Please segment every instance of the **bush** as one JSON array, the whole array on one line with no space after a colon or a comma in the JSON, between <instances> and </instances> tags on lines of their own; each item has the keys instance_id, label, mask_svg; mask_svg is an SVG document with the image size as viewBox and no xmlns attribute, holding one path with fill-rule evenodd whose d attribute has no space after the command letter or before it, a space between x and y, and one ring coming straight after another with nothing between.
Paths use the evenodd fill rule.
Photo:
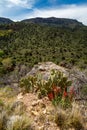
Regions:
<instances>
[{"instance_id":1,"label":"bush","mask_svg":"<svg viewBox=\"0 0 87 130\"><path fill-rule=\"evenodd\" d=\"M29 119L26 115L21 115L23 116L15 115L17 116L14 115L12 116L11 116L7 123L6 130L33 130Z\"/></svg>"},{"instance_id":2,"label":"bush","mask_svg":"<svg viewBox=\"0 0 87 130\"><path fill-rule=\"evenodd\" d=\"M0 49L0 56L1 58L4 54L4 51Z\"/></svg>"},{"instance_id":3,"label":"bush","mask_svg":"<svg viewBox=\"0 0 87 130\"><path fill-rule=\"evenodd\" d=\"M6 125L8 118L8 113L6 111L2 111L1 113L0 111L0 130L6 130Z\"/></svg>"},{"instance_id":4,"label":"bush","mask_svg":"<svg viewBox=\"0 0 87 130\"><path fill-rule=\"evenodd\" d=\"M2 60L2 64L5 70L9 70L10 71L11 70L13 65L12 60L11 58L6 58Z\"/></svg>"},{"instance_id":5,"label":"bush","mask_svg":"<svg viewBox=\"0 0 87 130\"><path fill-rule=\"evenodd\" d=\"M79 107L81 106L79 106L75 103L73 103L72 111L71 112L69 116L68 117L68 123L67 123L69 127L74 128L76 130L84 130L84 128L83 123L84 125L83 117L81 113Z\"/></svg>"},{"instance_id":6,"label":"bush","mask_svg":"<svg viewBox=\"0 0 87 130\"><path fill-rule=\"evenodd\" d=\"M84 87L83 85L81 92L83 96L87 96L87 83Z\"/></svg>"},{"instance_id":7,"label":"bush","mask_svg":"<svg viewBox=\"0 0 87 130\"><path fill-rule=\"evenodd\" d=\"M55 114L55 123L56 123L58 127L60 127L61 130L67 130L71 128L73 128L75 130L84 130L85 129L84 125L84 121L80 111L76 104L73 104L75 105L71 108L73 109L68 110L68 112L63 110L59 108Z\"/></svg>"},{"instance_id":8,"label":"bush","mask_svg":"<svg viewBox=\"0 0 87 130\"><path fill-rule=\"evenodd\" d=\"M55 122L57 125L59 127L63 130L65 127L66 118L66 114L62 111L61 111L57 113L55 117Z\"/></svg>"},{"instance_id":9,"label":"bush","mask_svg":"<svg viewBox=\"0 0 87 130\"><path fill-rule=\"evenodd\" d=\"M68 90L69 92L69 88L67 88L71 85L71 81L69 81L67 77L64 76L62 72L58 72L58 71L53 70L52 69L51 74L48 80L49 81L45 81L41 79L39 81L38 79L37 86L39 86L40 94L38 95L43 95L43 96L47 95L49 99L50 100L52 101L54 105L62 104L60 105L65 108L70 106L72 98L73 98L74 92L72 91L71 90L69 94Z\"/></svg>"},{"instance_id":10,"label":"bush","mask_svg":"<svg viewBox=\"0 0 87 130\"><path fill-rule=\"evenodd\" d=\"M69 92L69 85L70 87L72 82L68 80L69 79L62 74L64 73L57 71L53 70L52 69L51 74L48 80L46 81L45 79L44 81L41 75L34 76L36 77L32 76L26 77L21 79L20 83L20 87L21 87L23 92L33 92L34 90L38 91L39 94L37 95L41 98L45 96L48 96L49 100L51 100L55 106L56 105L61 104L61 106L65 108L70 106L72 100L74 95L74 91L72 89L69 94L68 90Z\"/></svg>"},{"instance_id":11,"label":"bush","mask_svg":"<svg viewBox=\"0 0 87 130\"><path fill-rule=\"evenodd\" d=\"M21 89L23 92L24 93L29 92L33 92L34 90L34 88L36 84L36 77L31 76L27 76L29 77L22 78L20 81L19 85Z\"/></svg>"},{"instance_id":12,"label":"bush","mask_svg":"<svg viewBox=\"0 0 87 130\"><path fill-rule=\"evenodd\" d=\"M11 105L11 103L8 105L4 106L2 110L0 112L0 130L33 130L31 123L31 122L28 116L24 114L25 110L25 107L23 103L21 102L16 102Z\"/></svg>"}]
</instances>

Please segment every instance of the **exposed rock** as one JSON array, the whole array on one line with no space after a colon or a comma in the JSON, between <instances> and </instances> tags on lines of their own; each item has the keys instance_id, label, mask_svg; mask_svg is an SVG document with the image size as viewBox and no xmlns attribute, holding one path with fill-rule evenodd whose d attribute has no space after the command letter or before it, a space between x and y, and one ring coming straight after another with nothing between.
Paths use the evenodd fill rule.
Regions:
<instances>
[{"instance_id":1,"label":"exposed rock","mask_svg":"<svg viewBox=\"0 0 87 130\"><path fill-rule=\"evenodd\" d=\"M72 86L73 86L75 90L77 95L80 95L80 90L83 86L84 87L85 84L87 84L87 77L85 73L80 71L80 70L74 67L75 68L67 69L65 68L57 65L51 62L45 62L43 63L39 63L32 68L32 70L25 76L34 75L41 74L43 79L45 80L49 80L48 79L50 75L51 70L53 69L58 71L63 72L63 74L69 78L72 82Z\"/></svg>"},{"instance_id":2,"label":"exposed rock","mask_svg":"<svg viewBox=\"0 0 87 130\"><path fill-rule=\"evenodd\" d=\"M31 114L35 115L33 116L38 116L40 114L36 111L31 111Z\"/></svg>"},{"instance_id":3,"label":"exposed rock","mask_svg":"<svg viewBox=\"0 0 87 130\"><path fill-rule=\"evenodd\" d=\"M33 122L32 122L34 129L35 130L59 130L57 126L54 121L50 119L49 121L50 116L53 116L55 112L53 111L55 111L55 107L53 105L51 101L49 101L48 97L45 97L41 99L38 99L38 97L37 93L29 93L22 96L24 97L20 99L25 105L26 106L26 110L27 114L31 119Z\"/></svg>"},{"instance_id":4,"label":"exposed rock","mask_svg":"<svg viewBox=\"0 0 87 130\"><path fill-rule=\"evenodd\" d=\"M22 93L19 93L17 97L18 100L23 98L23 97Z\"/></svg>"},{"instance_id":5,"label":"exposed rock","mask_svg":"<svg viewBox=\"0 0 87 130\"><path fill-rule=\"evenodd\" d=\"M35 101L33 101L32 104L32 106L35 106L39 104L39 100Z\"/></svg>"},{"instance_id":6,"label":"exposed rock","mask_svg":"<svg viewBox=\"0 0 87 130\"><path fill-rule=\"evenodd\" d=\"M47 80L49 78L51 70L56 70L60 71L64 73L64 75L68 75L67 70L68 69L66 69L51 62L46 62L42 63L38 63L38 65L35 65L32 69L27 75L27 76L31 75L35 75L39 73L42 74L43 79Z\"/></svg>"}]
</instances>

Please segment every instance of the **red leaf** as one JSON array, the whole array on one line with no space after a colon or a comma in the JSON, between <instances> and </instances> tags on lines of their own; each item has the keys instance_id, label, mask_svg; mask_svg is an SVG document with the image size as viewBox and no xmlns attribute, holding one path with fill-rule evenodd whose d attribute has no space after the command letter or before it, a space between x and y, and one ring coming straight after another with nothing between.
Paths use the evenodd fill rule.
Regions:
<instances>
[{"instance_id":1,"label":"red leaf","mask_svg":"<svg viewBox=\"0 0 87 130\"><path fill-rule=\"evenodd\" d=\"M49 100L53 100L54 98L54 96L52 92L48 93L48 96Z\"/></svg>"}]
</instances>

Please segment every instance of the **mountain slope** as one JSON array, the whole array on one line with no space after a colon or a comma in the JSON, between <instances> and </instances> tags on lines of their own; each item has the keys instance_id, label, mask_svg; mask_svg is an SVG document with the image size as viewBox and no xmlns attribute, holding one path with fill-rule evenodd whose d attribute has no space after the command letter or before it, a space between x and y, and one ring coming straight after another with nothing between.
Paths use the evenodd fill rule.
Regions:
<instances>
[{"instance_id":1,"label":"mountain slope","mask_svg":"<svg viewBox=\"0 0 87 130\"><path fill-rule=\"evenodd\" d=\"M83 68L87 68L87 27L83 26L76 28L72 29L70 28L66 28L51 26L40 25L36 24L28 23L16 23L9 25L10 26L4 26L4 30L8 27L8 30L4 31L3 33L4 34L0 36L0 44L1 54L2 56L2 51L4 51L4 54L0 60L1 64L0 62L1 69L2 71L2 67L7 69L8 70L9 70L9 66L4 65L3 60L4 58L8 58L9 56L12 60L12 63L15 65L22 64L29 65L27 66L31 67L39 62L47 61L51 61L55 63L60 64L63 66L67 67L76 66ZM2 34L2 28L1 30L1 34ZM11 30L9 33L9 28ZM6 36L5 34L6 32Z\"/></svg>"},{"instance_id":2,"label":"mountain slope","mask_svg":"<svg viewBox=\"0 0 87 130\"><path fill-rule=\"evenodd\" d=\"M13 23L13 21L8 18L6 18L0 17L0 24L6 24Z\"/></svg>"},{"instance_id":3,"label":"mountain slope","mask_svg":"<svg viewBox=\"0 0 87 130\"><path fill-rule=\"evenodd\" d=\"M41 18L37 17L37 18L28 19L22 20L22 22L29 23L42 24L49 25L53 25L61 27L69 27L73 28L78 26L82 26L83 24L82 23L77 21L77 20L72 19L60 18L51 17L47 18Z\"/></svg>"}]
</instances>

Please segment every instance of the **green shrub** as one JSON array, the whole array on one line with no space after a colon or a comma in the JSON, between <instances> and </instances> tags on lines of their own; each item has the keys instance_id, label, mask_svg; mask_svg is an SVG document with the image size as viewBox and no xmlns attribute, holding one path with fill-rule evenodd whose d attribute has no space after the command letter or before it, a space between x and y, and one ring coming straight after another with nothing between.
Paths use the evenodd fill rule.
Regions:
<instances>
[{"instance_id":1,"label":"green shrub","mask_svg":"<svg viewBox=\"0 0 87 130\"><path fill-rule=\"evenodd\" d=\"M21 79L20 82L20 87L21 87L23 92L33 92L34 90L38 91L38 97L41 98L45 96L49 96L48 97L53 103L55 105L61 104L61 106L65 108L70 106L71 102L71 100L73 93L68 93L69 87L70 86L72 82L68 80L68 78L63 75L63 73L58 71L52 70L50 76L47 81L45 79L44 81L42 77L39 73L37 76L29 76Z\"/></svg>"},{"instance_id":2,"label":"green shrub","mask_svg":"<svg viewBox=\"0 0 87 130\"><path fill-rule=\"evenodd\" d=\"M83 96L87 96L87 83L84 87L83 85L81 92Z\"/></svg>"},{"instance_id":3,"label":"green shrub","mask_svg":"<svg viewBox=\"0 0 87 130\"><path fill-rule=\"evenodd\" d=\"M31 76L27 76L29 77L22 78L20 81L19 85L22 90L24 93L29 92L33 92L34 90L34 88L36 84L36 77Z\"/></svg>"},{"instance_id":4,"label":"green shrub","mask_svg":"<svg viewBox=\"0 0 87 130\"><path fill-rule=\"evenodd\" d=\"M4 54L4 51L0 49L0 56L1 58Z\"/></svg>"},{"instance_id":5,"label":"green shrub","mask_svg":"<svg viewBox=\"0 0 87 130\"><path fill-rule=\"evenodd\" d=\"M69 92L68 94L68 89L69 89L68 87L70 86L72 82L68 80L69 79L62 74L64 73L57 71L53 70L52 69L51 74L48 80L49 81L45 81L41 79L37 81L37 85L39 88L39 92L40 90L39 96L41 97L42 94L42 97L47 95L48 97L53 103L55 105L61 104L62 107L67 108L65 107L70 107L71 103L71 97Z\"/></svg>"}]
</instances>

